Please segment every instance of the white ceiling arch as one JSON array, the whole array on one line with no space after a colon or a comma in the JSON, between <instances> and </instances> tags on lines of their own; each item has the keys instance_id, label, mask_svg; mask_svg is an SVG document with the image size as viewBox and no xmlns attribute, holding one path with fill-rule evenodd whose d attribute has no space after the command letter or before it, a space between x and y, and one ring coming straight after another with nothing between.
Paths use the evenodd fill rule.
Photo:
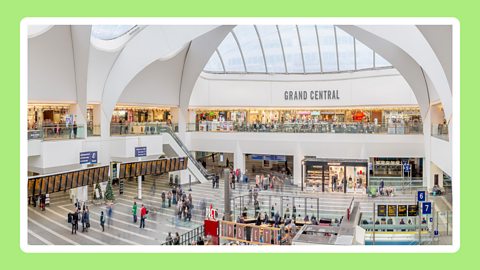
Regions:
<instances>
[{"instance_id":1,"label":"white ceiling arch","mask_svg":"<svg viewBox=\"0 0 480 270\"><path fill-rule=\"evenodd\" d=\"M428 100L428 109L430 104L429 96L433 90L439 96L444 108L445 116L448 122L451 120L452 112L452 93L448 79L440 61L432 48L420 30L414 25L390 25L386 26L372 25L366 26L341 26L350 34L370 46L396 67L409 83L416 95L422 110L422 115L426 116L425 109L426 103ZM412 70L420 68L421 73L424 77L424 87L416 80L412 80L413 75L418 78L419 75L414 75ZM427 83L427 77L431 82L433 87L428 88Z\"/></svg>"},{"instance_id":2,"label":"white ceiling arch","mask_svg":"<svg viewBox=\"0 0 480 270\"><path fill-rule=\"evenodd\" d=\"M188 46L192 40L218 27L209 25L198 26L186 25L166 25L164 26L148 26L136 35L123 49L113 65L105 82L102 95L102 109L105 119L110 119L116 104L125 88L136 75L156 60L164 61L168 60L176 55Z\"/></svg>"}]
</instances>

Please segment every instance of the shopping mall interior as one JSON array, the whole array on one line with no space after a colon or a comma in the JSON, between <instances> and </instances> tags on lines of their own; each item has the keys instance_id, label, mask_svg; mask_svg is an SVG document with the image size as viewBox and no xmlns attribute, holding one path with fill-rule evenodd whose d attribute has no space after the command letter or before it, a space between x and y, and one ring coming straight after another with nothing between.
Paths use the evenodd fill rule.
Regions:
<instances>
[{"instance_id":1,"label":"shopping mall interior","mask_svg":"<svg viewBox=\"0 0 480 270\"><path fill-rule=\"evenodd\" d=\"M456 182L452 170L454 111L452 99L452 25L243 24L239 25L116 25L28 25L28 104L24 104L23 131L28 133L28 156L22 181L23 196L28 209L22 219L27 223L26 240L29 246L60 245L241 245L312 245L342 246L365 245L453 245L455 227L453 205Z\"/></svg>"}]
</instances>

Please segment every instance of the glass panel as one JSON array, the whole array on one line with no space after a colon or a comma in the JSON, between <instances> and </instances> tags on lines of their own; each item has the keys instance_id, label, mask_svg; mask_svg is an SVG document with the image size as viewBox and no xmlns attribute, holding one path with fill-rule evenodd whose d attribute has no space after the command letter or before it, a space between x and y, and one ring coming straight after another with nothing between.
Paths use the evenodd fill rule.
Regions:
<instances>
[{"instance_id":1,"label":"glass panel","mask_svg":"<svg viewBox=\"0 0 480 270\"><path fill-rule=\"evenodd\" d=\"M91 35L94 37L103 40L109 40L117 38L125 34L132 29L135 25L94 25L92 26Z\"/></svg>"},{"instance_id":2,"label":"glass panel","mask_svg":"<svg viewBox=\"0 0 480 270\"><path fill-rule=\"evenodd\" d=\"M337 37L338 51L339 71L351 70L355 70L354 47L354 42L353 37L348 34L341 29L337 27L336 28Z\"/></svg>"},{"instance_id":3,"label":"glass panel","mask_svg":"<svg viewBox=\"0 0 480 270\"><path fill-rule=\"evenodd\" d=\"M285 68L283 55L279 38L277 30L275 26L269 25L258 25L257 28L264 48L268 71L269 72L273 72L282 73L286 72Z\"/></svg>"},{"instance_id":4,"label":"glass panel","mask_svg":"<svg viewBox=\"0 0 480 270\"><path fill-rule=\"evenodd\" d=\"M362 69L373 68L373 51L365 45L359 41L357 39L356 42L355 46L356 50L356 53L357 69Z\"/></svg>"},{"instance_id":5,"label":"glass panel","mask_svg":"<svg viewBox=\"0 0 480 270\"><path fill-rule=\"evenodd\" d=\"M218 50L223 60L225 67L226 72L244 72L245 70L240 52L238 47L231 33L230 32L218 48Z\"/></svg>"},{"instance_id":6,"label":"glass panel","mask_svg":"<svg viewBox=\"0 0 480 270\"><path fill-rule=\"evenodd\" d=\"M375 53L375 67L388 67L392 66L389 62L379 55L380 54Z\"/></svg>"},{"instance_id":7,"label":"glass panel","mask_svg":"<svg viewBox=\"0 0 480 270\"><path fill-rule=\"evenodd\" d=\"M295 25L278 25L281 36L283 44L285 54L287 69L288 73L304 73L303 67L303 63L296 27Z\"/></svg>"},{"instance_id":8,"label":"glass panel","mask_svg":"<svg viewBox=\"0 0 480 270\"><path fill-rule=\"evenodd\" d=\"M318 25L317 27L320 45L320 49L321 53L323 69L324 72L338 71L337 66L337 60L335 40L333 26Z\"/></svg>"},{"instance_id":9,"label":"glass panel","mask_svg":"<svg viewBox=\"0 0 480 270\"><path fill-rule=\"evenodd\" d=\"M318 48L317 37L315 30L315 26L311 25L299 25L298 27L302 46L305 66L305 72L314 72L318 73L321 72L319 54Z\"/></svg>"},{"instance_id":10,"label":"glass panel","mask_svg":"<svg viewBox=\"0 0 480 270\"><path fill-rule=\"evenodd\" d=\"M238 25L234 30L242 50L245 61L247 72L266 72L263 56L260 44L255 30L252 25Z\"/></svg>"},{"instance_id":11,"label":"glass panel","mask_svg":"<svg viewBox=\"0 0 480 270\"><path fill-rule=\"evenodd\" d=\"M206 71L215 72L224 72L221 61L217 53L215 51L206 65L205 68Z\"/></svg>"}]
</instances>

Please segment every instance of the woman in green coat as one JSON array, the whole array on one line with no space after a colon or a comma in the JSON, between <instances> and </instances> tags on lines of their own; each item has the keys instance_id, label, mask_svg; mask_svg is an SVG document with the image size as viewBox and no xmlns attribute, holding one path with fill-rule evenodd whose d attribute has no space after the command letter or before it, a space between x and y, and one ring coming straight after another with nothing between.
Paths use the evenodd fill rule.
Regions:
<instances>
[{"instance_id":1,"label":"woman in green coat","mask_svg":"<svg viewBox=\"0 0 480 270\"><path fill-rule=\"evenodd\" d=\"M133 220L133 222L136 223L137 221L137 205L135 201L132 208Z\"/></svg>"}]
</instances>

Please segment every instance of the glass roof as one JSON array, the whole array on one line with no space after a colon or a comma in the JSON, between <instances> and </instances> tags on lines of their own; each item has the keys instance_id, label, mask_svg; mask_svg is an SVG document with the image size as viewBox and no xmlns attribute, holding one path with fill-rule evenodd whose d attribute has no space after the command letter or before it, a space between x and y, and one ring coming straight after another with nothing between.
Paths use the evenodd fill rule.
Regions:
<instances>
[{"instance_id":1,"label":"glass roof","mask_svg":"<svg viewBox=\"0 0 480 270\"><path fill-rule=\"evenodd\" d=\"M291 73L295 74L312 73L341 72L390 67L392 65L365 45L338 27L331 25L238 25L230 32L211 57L204 69L205 72L216 73Z\"/></svg>"},{"instance_id":2,"label":"glass roof","mask_svg":"<svg viewBox=\"0 0 480 270\"><path fill-rule=\"evenodd\" d=\"M105 40L110 40L115 39L125 34L131 30L136 25L92 25L91 35L96 38L98 39Z\"/></svg>"}]
</instances>

